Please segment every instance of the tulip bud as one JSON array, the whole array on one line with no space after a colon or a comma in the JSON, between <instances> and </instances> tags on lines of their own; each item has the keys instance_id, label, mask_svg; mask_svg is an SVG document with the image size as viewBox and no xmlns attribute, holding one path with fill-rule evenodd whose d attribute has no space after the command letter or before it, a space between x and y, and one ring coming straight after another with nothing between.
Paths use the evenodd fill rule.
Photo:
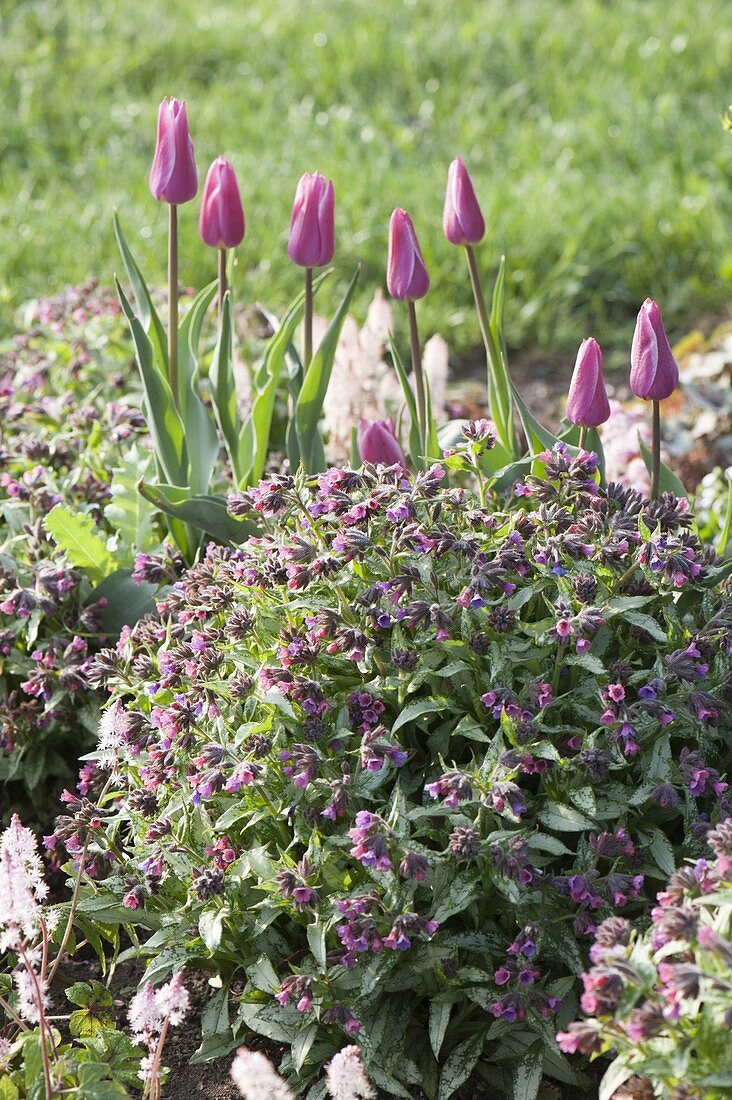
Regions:
<instances>
[{"instance_id":1,"label":"tulip bud","mask_svg":"<svg viewBox=\"0 0 732 1100\"><path fill-rule=\"evenodd\" d=\"M388 466L399 464L405 470L408 464L403 451L395 434L392 419L371 421L363 418L359 422L357 437L359 453L362 461L375 465L380 464Z\"/></svg>"},{"instance_id":2,"label":"tulip bud","mask_svg":"<svg viewBox=\"0 0 732 1100\"><path fill-rule=\"evenodd\" d=\"M399 300L416 300L424 296L429 288L430 282L411 218L403 209L397 208L392 213L389 226L388 260L387 267L387 285L390 295Z\"/></svg>"},{"instance_id":3,"label":"tulip bud","mask_svg":"<svg viewBox=\"0 0 732 1100\"><path fill-rule=\"evenodd\" d=\"M579 349L569 389L566 406L566 415L570 422L585 428L597 427L610 418L610 408L602 371L602 354L599 344L592 338L584 339Z\"/></svg>"},{"instance_id":4,"label":"tulip bud","mask_svg":"<svg viewBox=\"0 0 732 1100\"><path fill-rule=\"evenodd\" d=\"M659 401L669 397L678 384L679 372L664 329L660 310L656 302L647 298L638 314L631 350L630 388L635 395L644 400Z\"/></svg>"},{"instance_id":5,"label":"tulip bud","mask_svg":"<svg viewBox=\"0 0 732 1100\"><path fill-rule=\"evenodd\" d=\"M223 249L236 247L243 240L245 229L244 217L237 180L233 167L227 159L219 157L210 166L205 183L202 200L199 223L200 234L204 242L214 248Z\"/></svg>"},{"instance_id":6,"label":"tulip bud","mask_svg":"<svg viewBox=\"0 0 732 1100\"><path fill-rule=\"evenodd\" d=\"M334 190L332 181L328 181L319 173L303 175L298 184L292 210L289 241L287 249L290 260L304 267L320 267L330 263L334 254Z\"/></svg>"},{"instance_id":7,"label":"tulip bud","mask_svg":"<svg viewBox=\"0 0 732 1100\"><path fill-rule=\"evenodd\" d=\"M164 98L160 105L158 116L156 149L149 179L150 191L155 198L176 206L194 198L197 190L197 176L193 146L190 136L185 102L172 98Z\"/></svg>"},{"instance_id":8,"label":"tulip bud","mask_svg":"<svg viewBox=\"0 0 732 1100\"><path fill-rule=\"evenodd\" d=\"M455 157L449 168L443 215L443 228L446 239L456 245L465 246L478 243L483 237L485 232L485 223L470 177L464 164L460 157Z\"/></svg>"}]
</instances>

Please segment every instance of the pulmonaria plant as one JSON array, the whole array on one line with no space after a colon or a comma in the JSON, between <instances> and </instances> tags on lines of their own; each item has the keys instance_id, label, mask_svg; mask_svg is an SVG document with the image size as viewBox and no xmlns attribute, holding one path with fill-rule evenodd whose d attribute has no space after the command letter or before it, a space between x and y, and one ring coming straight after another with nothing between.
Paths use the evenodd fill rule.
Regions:
<instances>
[{"instance_id":1,"label":"pulmonaria plant","mask_svg":"<svg viewBox=\"0 0 732 1100\"><path fill-rule=\"evenodd\" d=\"M648 1095L669 1100L716 1100L732 1093L732 818L727 818L706 835L714 859L703 858L682 865L658 894L650 931L639 937L626 919L611 916L598 927L590 954L593 967L583 975L584 992L580 1001L587 1018L573 1023L557 1037L562 1051L594 1056L609 1054L613 1060L601 1084L600 1098Z\"/></svg>"},{"instance_id":2,"label":"pulmonaria plant","mask_svg":"<svg viewBox=\"0 0 732 1100\"><path fill-rule=\"evenodd\" d=\"M731 811L720 748L729 734L732 604L724 569L699 543L685 502L664 494L653 503L631 490L598 485L595 455L560 447L542 456L543 476L531 475L507 501L447 485L441 465L410 475L399 466L331 470L317 477L278 475L229 501L232 516L258 516L264 532L235 549L214 546L119 643L95 658L126 732L104 752L114 768L113 808L89 835L87 858L105 869L82 904L102 922L122 904L138 927L156 929L141 953L152 958L157 981L184 965L203 965L220 976L215 1009L205 1014L204 1050L232 1049L250 1029L291 1047L280 1066L292 1091L322 1097L320 1070L345 1042L358 1042L369 1081L389 1095L451 1096L480 1060L498 1087L528 1100L544 1072L567 1084L583 1082L553 1041L554 1032L575 1015L577 982L594 931L609 917L642 915L678 860L704 853L707 829ZM57 836L75 835L68 819Z\"/></svg>"}]
</instances>

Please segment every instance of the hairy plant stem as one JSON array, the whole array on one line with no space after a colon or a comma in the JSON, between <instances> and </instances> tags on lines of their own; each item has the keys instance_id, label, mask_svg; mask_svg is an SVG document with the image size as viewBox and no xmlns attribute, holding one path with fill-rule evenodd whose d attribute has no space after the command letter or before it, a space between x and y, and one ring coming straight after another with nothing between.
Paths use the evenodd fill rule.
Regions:
<instances>
[{"instance_id":1,"label":"hairy plant stem","mask_svg":"<svg viewBox=\"0 0 732 1100\"><path fill-rule=\"evenodd\" d=\"M303 373L306 374L312 359L313 329L313 267L305 267L305 289L303 335Z\"/></svg>"},{"instance_id":2,"label":"hairy plant stem","mask_svg":"<svg viewBox=\"0 0 732 1100\"><path fill-rule=\"evenodd\" d=\"M168 303L169 307L168 328L168 377L176 408L180 408L178 369L178 231L177 208L176 204L169 204L168 270Z\"/></svg>"},{"instance_id":3,"label":"hairy plant stem","mask_svg":"<svg viewBox=\"0 0 732 1100\"><path fill-rule=\"evenodd\" d=\"M652 403L652 466L651 499L654 500L658 498L660 487L660 451L661 437L660 414L660 402L655 400Z\"/></svg>"},{"instance_id":4,"label":"hairy plant stem","mask_svg":"<svg viewBox=\"0 0 732 1100\"><path fill-rule=\"evenodd\" d=\"M221 318L223 307L224 297L228 288L227 279L226 263L227 259L227 251L225 247L218 249L218 291L217 298L219 319Z\"/></svg>"},{"instance_id":5,"label":"hairy plant stem","mask_svg":"<svg viewBox=\"0 0 732 1100\"><path fill-rule=\"evenodd\" d=\"M415 305L413 299L407 299L409 323L411 359L416 393L418 428L420 442L421 458L426 457L427 445L426 400L425 386Z\"/></svg>"}]
</instances>

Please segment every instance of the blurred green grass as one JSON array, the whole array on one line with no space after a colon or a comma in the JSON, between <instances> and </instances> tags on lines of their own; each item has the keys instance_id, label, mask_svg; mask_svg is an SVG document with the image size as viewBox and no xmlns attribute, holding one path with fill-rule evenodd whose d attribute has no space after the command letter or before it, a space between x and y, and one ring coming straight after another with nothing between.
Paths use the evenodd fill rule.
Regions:
<instances>
[{"instance_id":1,"label":"blurred green grass","mask_svg":"<svg viewBox=\"0 0 732 1100\"><path fill-rule=\"evenodd\" d=\"M201 179L214 155L228 154L239 172L248 228L237 276L237 295L281 309L300 282L285 253L290 204L299 174L316 168L335 179L340 283L359 260L364 265L359 313L376 285L383 285L388 216L396 204L411 210L434 284L421 310L424 331L440 330L458 352L478 342L463 257L441 237L441 209L447 163L459 152L470 168L490 226L479 256L486 270L506 251L510 275L509 331L512 344L571 351L590 331L609 348L628 348L633 315L647 294L659 299L672 335L680 335L698 313L720 311L732 291L731 188L732 142L718 121L732 94L728 81L732 28L727 0L291 0L207 3L203 0L3 0L0 10L3 64L0 68L0 286L6 307L94 274L107 283L118 266L111 226L112 208L118 206L130 241L151 281L164 281L165 212L146 191L158 101L167 93L187 98ZM214 256L197 240L195 203L182 212L182 280L195 284L214 274Z\"/></svg>"}]
</instances>

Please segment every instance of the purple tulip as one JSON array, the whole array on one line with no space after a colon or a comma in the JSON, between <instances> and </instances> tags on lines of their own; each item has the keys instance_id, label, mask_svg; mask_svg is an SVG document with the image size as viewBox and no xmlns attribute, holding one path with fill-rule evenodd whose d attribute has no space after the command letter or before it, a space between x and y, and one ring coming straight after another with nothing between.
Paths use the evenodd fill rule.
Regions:
<instances>
[{"instance_id":1,"label":"purple tulip","mask_svg":"<svg viewBox=\"0 0 732 1100\"><path fill-rule=\"evenodd\" d=\"M405 470L408 464L403 451L395 434L393 423L391 419L373 421L362 418L359 422L357 438L359 452L361 459L374 465L381 464L387 466L398 464Z\"/></svg>"},{"instance_id":2,"label":"purple tulip","mask_svg":"<svg viewBox=\"0 0 732 1100\"><path fill-rule=\"evenodd\" d=\"M292 261L306 268L319 267L329 264L333 258L335 244L334 221L334 190L332 181L327 181L320 173L310 174L305 173L298 184L292 210L290 232L287 250Z\"/></svg>"},{"instance_id":3,"label":"purple tulip","mask_svg":"<svg viewBox=\"0 0 732 1100\"><path fill-rule=\"evenodd\" d=\"M199 223L200 234L205 244L217 249L235 248L243 240L245 229L244 215L236 176L233 167L225 157L219 157L210 166L204 186Z\"/></svg>"},{"instance_id":4,"label":"purple tulip","mask_svg":"<svg viewBox=\"0 0 732 1100\"><path fill-rule=\"evenodd\" d=\"M638 314L631 352L630 387L635 396L644 400L660 401L670 396L678 384L679 371L664 329L660 310L656 302L647 298Z\"/></svg>"},{"instance_id":5,"label":"purple tulip","mask_svg":"<svg viewBox=\"0 0 732 1100\"><path fill-rule=\"evenodd\" d=\"M430 282L411 218L404 209L396 208L392 214L389 226L389 239L387 273L387 287L392 297L399 300L416 300L423 297L428 291Z\"/></svg>"},{"instance_id":6,"label":"purple tulip","mask_svg":"<svg viewBox=\"0 0 732 1100\"><path fill-rule=\"evenodd\" d=\"M592 338L584 339L579 349L569 389L566 406L566 415L570 422L585 428L598 427L610 418L610 408L602 371L602 354L599 344Z\"/></svg>"},{"instance_id":7,"label":"purple tulip","mask_svg":"<svg viewBox=\"0 0 732 1100\"><path fill-rule=\"evenodd\" d=\"M190 136L185 102L174 98L164 98L160 105L158 116L156 149L149 179L150 190L155 199L174 205L182 204L193 199L197 191L197 176L193 146Z\"/></svg>"},{"instance_id":8,"label":"purple tulip","mask_svg":"<svg viewBox=\"0 0 732 1100\"><path fill-rule=\"evenodd\" d=\"M443 215L443 230L448 241L456 245L464 246L476 244L483 238L485 231L485 223L471 180L464 163L460 157L455 157L449 168Z\"/></svg>"}]
</instances>

